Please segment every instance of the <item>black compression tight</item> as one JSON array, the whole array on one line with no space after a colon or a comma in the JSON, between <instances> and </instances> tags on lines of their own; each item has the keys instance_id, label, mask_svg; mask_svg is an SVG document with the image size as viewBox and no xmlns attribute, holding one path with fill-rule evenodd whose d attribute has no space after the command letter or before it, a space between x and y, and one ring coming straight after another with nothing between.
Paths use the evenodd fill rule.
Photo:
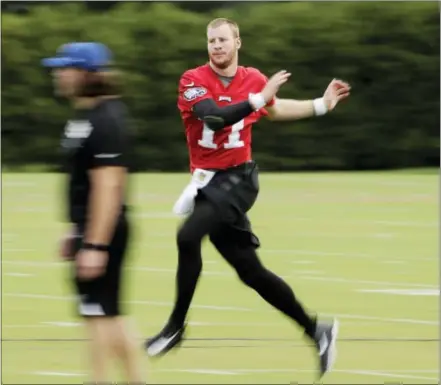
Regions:
<instances>
[{"instance_id":1,"label":"black compression tight","mask_svg":"<svg viewBox=\"0 0 441 385\"><path fill-rule=\"evenodd\" d=\"M210 202L203 200L197 202L194 210L180 229L177 236L177 240L179 256L177 276L177 289L175 305L169 323L177 326L183 325L195 291L202 268L201 243L204 236L210 235L210 240L224 258L236 271L241 281L257 292L264 300L299 324L310 337L314 335L316 319L310 317L305 311L286 282L263 266L258 257L255 250L251 245L247 247L241 247L231 240L225 237L225 228L214 208Z\"/></svg>"}]
</instances>

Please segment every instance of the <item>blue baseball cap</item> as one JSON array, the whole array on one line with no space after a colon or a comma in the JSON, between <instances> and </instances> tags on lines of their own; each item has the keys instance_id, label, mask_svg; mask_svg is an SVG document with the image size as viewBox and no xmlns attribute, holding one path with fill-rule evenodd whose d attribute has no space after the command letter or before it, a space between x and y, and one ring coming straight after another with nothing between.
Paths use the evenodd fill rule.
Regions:
<instances>
[{"instance_id":1,"label":"blue baseball cap","mask_svg":"<svg viewBox=\"0 0 441 385\"><path fill-rule=\"evenodd\" d=\"M103 44L95 42L72 42L74 43L63 44L57 51L57 56L43 59L41 64L45 67L54 68L60 68L73 67L90 71L104 70L111 65L113 59L113 55L109 48Z\"/></svg>"}]
</instances>

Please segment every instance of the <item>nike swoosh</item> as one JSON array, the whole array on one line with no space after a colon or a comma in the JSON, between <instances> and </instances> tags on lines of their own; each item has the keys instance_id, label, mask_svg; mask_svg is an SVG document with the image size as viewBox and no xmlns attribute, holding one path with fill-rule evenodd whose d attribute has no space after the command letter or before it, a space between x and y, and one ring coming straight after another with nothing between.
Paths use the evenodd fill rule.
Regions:
<instances>
[{"instance_id":1,"label":"nike swoosh","mask_svg":"<svg viewBox=\"0 0 441 385\"><path fill-rule=\"evenodd\" d=\"M166 348L170 341L171 341L177 336L180 331L178 329L178 331L174 333L171 337L168 338L162 337L154 343L148 348L148 353L153 356L159 353L165 348Z\"/></svg>"},{"instance_id":2,"label":"nike swoosh","mask_svg":"<svg viewBox=\"0 0 441 385\"><path fill-rule=\"evenodd\" d=\"M185 87L190 87L194 86L194 82L192 82L190 83L185 85Z\"/></svg>"},{"instance_id":3,"label":"nike swoosh","mask_svg":"<svg viewBox=\"0 0 441 385\"><path fill-rule=\"evenodd\" d=\"M320 338L319 345L320 349L319 352L320 356L324 354L329 345L329 342L327 337L325 333L324 333L322 337Z\"/></svg>"}]
</instances>

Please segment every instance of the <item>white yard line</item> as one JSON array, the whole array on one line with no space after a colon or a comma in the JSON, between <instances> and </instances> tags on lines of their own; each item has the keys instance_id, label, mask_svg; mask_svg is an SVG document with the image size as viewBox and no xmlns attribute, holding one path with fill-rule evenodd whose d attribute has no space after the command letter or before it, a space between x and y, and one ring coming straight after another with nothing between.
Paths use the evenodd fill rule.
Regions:
<instances>
[{"instance_id":1,"label":"white yard line","mask_svg":"<svg viewBox=\"0 0 441 385\"><path fill-rule=\"evenodd\" d=\"M49 322L42 322L43 326L47 326L70 327L78 327L82 325L82 323L78 322L65 322L67 321L61 322L51 322L47 321Z\"/></svg>"},{"instance_id":2,"label":"white yard line","mask_svg":"<svg viewBox=\"0 0 441 385\"><path fill-rule=\"evenodd\" d=\"M361 315L347 314L335 314L327 313L329 314L324 313L323 315L329 317L333 317L340 318L369 320L382 322L399 323L415 324L428 325L439 326L439 321L431 320L412 319L406 318L395 318L381 317Z\"/></svg>"},{"instance_id":3,"label":"white yard line","mask_svg":"<svg viewBox=\"0 0 441 385\"><path fill-rule=\"evenodd\" d=\"M37 371L37 372L30 373L34 375L44 376L48 376L65 377L82 377L87 375L84 373L66 372L46 371Z\"/></svg>"},{"instance_id":4,"label":"white yard line","mask_svg":"<svg viewBox=\"0 0 441 385\"><path fill-rule=\"evenodd\" d=\"M326 276L327 277L318 277L314 274L322 274L322 272L315 270L312 274L308 272L304 272L294 271L294 273L290 275L283 275L286 277L308 280L315 280L327 282L359 284L366 284L382 286L389 286L407 288L423 288L433 290L439 289L434 285L430 285L419 283L395 282L386 281L360 280ZM62 267L68 264L65 262L48 262L26 261L2 260L1 263L7 265L37 266L40 267ZM176 268L165 268L145 266L129 266L128 269L135 271L139 271L165 273L176 274ZM206 275L225 277L232 277L236 275L232 270L228 271L216 271L204 270L201 274Z\"/></svg>"},{"instance_id":5,"label":"white yard line","mask_svg":"<svg viewBox=\"0 0 441 385\"><path fill-rule=\"evenodd\" d=\"M141 271L154 272L158 272L176 274L176 268L173 269L167 268L143 267L139 267L130 267L129 269L133 271ZM214 271L202 270L202 275L219 276L225 276L230 277L234 276L233 272L224 272Z\"/></svg>"},{"instance_id":6,"label":"white yard line","mask_svg":"<svg viewBox=\"0 0 441 385\"><path fill-rule=\"evenodd\" d=\"M30 260L0 260L1 264L8 265L12 265L31 266L44 268L45 267L64 267L68 265L68 262L64 261L56 262L36 261ZM127 267L133 270L147 270L161 272L171 272L175 273L177 269L164 268L160 268L144 266L138 266L130 265ZM204 264L217 264L217 261L209 260L203 260Z\"/></svg>"},{"instance_id":7,"label":"white yard line","mask_svg":"<svg viewBox=\"0 0 441 385\"><path fill-rule=\"evenodd\" d=\"M258 310L242 307L217 306L211 305L198 305L196 304L191 306L196 309L201 309L221 311L229 311L250 312L254 312ZM131 300L133 301L128 301L128 303L135 304L147 305L163 307L170 307L173 305L171 302L149 301Z\"/></svg>"},{"instance_id":8,"label":"white yard line","mask_svg":"<svg viewBox=\"0 0 441 385\"><path fill-rule=\"evenodd\" d=\"M356 239L371 238L392 240L396 240L397 238L406 236L405 234L397 233L390 233L370 232L372 233L360 232L358 233L354 232L349 233L347 232L319 232L315 231L307 232L303 232L295 231L290 237L290 239L301 238L319 238L342 239Z\"/></svg>"},{"instance_id":9,"label":"white yard line","mask_svg":"<svg viewBox=\"0 0 441 385\"><path fill-rule=\"evenodd\" d=\"M393 295L416 296L440 296L440 289L411 289L413 290L405 289L359 289L361 290L355 290L358 292L367 293L389 294Z\"/></svg>"},{"instance_id":10,"label":"white yard line","mask_svg":"<svg viewBox=\"0 0 441 385\"><path fill-rule=\"evenodd\" d=\"M347 314L329 314L324 313L323 316L328 317L333 317L342 318L367 320L383 322L402 323L430 325L438 326L440 322L433 320L410 319L406 318L391 318L361 315ZM76 298L72 296L57 296L41 294L13 293L2 293L2 297L20 298L29 299L40 299L51 300L72 301ZM216 306L210 305L198 305L196 304L191 307L202 309L226 311L254 312L263 313L274 310L268 310L239 307ZM173 303L169 302L149 301L133 300L127 302L130 304L136 304L165 307L171 307Z\"/></svg>"},{"instance_id":11,"label":"white yard line","mask_svg":"<svg viewBox=\"0 0 441 385\"><path fill-rule=\"evenodd\" d=\"M338 370L338 372L352 374L371 376L394 378L409 379L418 380L439 381L439 378L435 377L420 376L405 374L401 374L383 371L365 370Z\"/></svg>"},{"instance_id":12,"label":"white yard line","mask_svg":"<svg viewBox=\"0 0 441 385\"><path fill-rule=\"evenodd\" d=\"M315 280L327 282L352 283L350 284L369 284L381 286L394 286L423 288L435 290L437 287L433 285L422 284L412 283L405 283L384 281L362 280L349 279L337 277L322 277L303 275L294 274L293 277L301 279L310 280Z\"/></svg>"},{"instance_id":13,"label":"white yard line","mask_svg":"<svg viewBox=\"0 0 441 385\"><path fill-rule=\"evenodd\" d=\"M2 293L2 297L22 298L31 299L44 299L49 300L72 301L76 300L74 296L57 296L41 294L12 293ZM237 311L248 312L259 311L250 308L240 307L217 306L209 305L196 305L192 305L193 308L205 309L223 311ZM172 306L172 302L148 301L137 300L133 300L126 303L133 304L148 305L162 307L168 307Z\"/></svg>"},{"instance_id":14,"label":"white yard line","mask_svg":"<svg viewBox=\"0 0 441 385\"><path fill-rule=\"evenodd\" d=\"M300 255L304 255L332 257L338 257L361 258L375 258L365 253L357 253L335 252L331 252L313 251L309 250L289 249L266 249L263 251L270 253L281 254ZM295 261L292 262L295 263Z\"/></svg>"},{"instance_id":15,"label":"white yard line","mask_svg":"<svg viewBox=\"0 0 441 385\"><path fill-rule=\"evenodd\" d=\"M157 369L150 370L150 372L163 373L186 373L197 374L220 375L241 375L268 374L311 373L315 373L315 370L307 369L297 369L293 368L285 369L228 369L193 368L189 369ZM384 370L386 371L355 369L339 369L332 372L337 373L366 376L386 377L390 378L405 379L419 380L438 381L438 378L411 374L408 373L437 373L437 370L414 370ZM31 373L32 375L47 376L70 377L81 377L86 376L86 373L73 372L40 371Z\"/></svg>"},{"instance_id":16,"label":"white yard line","mask_svg":"<svg viewBox=\"0 0 441 385\"><path fill-rule=\"evenodd\" d=\"M244 327L248 328L253 327L272 327L289 329L291 327L283 321L279 322L238 322L219 322L197 321L189 321L188 324L194 327ZM66 328L73 327L78 327L83 324L79 322L65 321L44 321L39 324L27 324L23 325L15 324L3 324L2 328L6 329L49 328L54 326ZM339 324L346 326L379 326L377 325L383 321L367 321L365 322L361 321L357 322L353 321L344 321ZM143 323L144 326L149 327L157 327L164 325L161 323Z\"/></svg>"},{"instance_id":17,"label":"white yard line","mask_svg":"<svg viewBox=\"0 0 441 385\"><path fill-rule=\"evenodd\" d=\"M395 258L389 255L387 256L375 256L363 253L337 252L327 252L306 250L290 249L263 249L262 252L264 253L279 254L300 255L308 255L320 257L340 257L354 259L372 259L382 261L383 259L406 262L413 261L430 261L437 262L439 258L437 256L431 257L399 257Z\"/></svg>"},{"instance_id":18,"label":"white yard line","mask_svg":"<svg viewBox=\"0 0 441 385\"><path fill-rule=\"evenodd\" d=\"M237 371L224 370L210 369L184 369L179 372L183 372L199 374L218 375L238 375L242 374Z\"/></svg>"},{"instance_id":19,"label":"white yard line","mask_svg":"<svg viewBox=\"0 0 441 385\"><path fill-rule=\"evenodd\" d=\"M309 250L297 249L262 249L261 253L265 255L268 254L287 254L291 256L295 256L300 255L305 256L328 257L338 257L354 259L368 259L379 260L380 262L387 261L408 262L415 261L422 262L420 261L439 262L439 257L435 255L432 257L425 256L407 257L395 257L390 255L384 256L374 256L369 254L363 253L339 252L330 252ZM20 264L31 263L35 264L42 263L51 263L44 261L22 260L18 261L14 260L2 260L2 263L6 263L11 264L15 263ZM1 251L4 253L11 252L9 253L38 251L34 249L8 248ZM289 261L292 263L317 263L317 261L295 261L294 259ZM213 263L218 261L205 261L203 262ZM147 245L146 247L151 247L151 245ZM141 245L137 245L137 247L141 247Z\"/></svg>"},{"instance_id":20,"label":"white yard line","mask_svg":"<svg viewBox=\"0 0 441 385\"><path fill-rule=\"evenodd\" d=\"M34 274L22 273L4 273L2 274L6 276L17 277L29 277L34 276Z\"/></svg>"},{"instance_id":21,"label":"white yard line","mask_svg":"<svg viewBox=\"0 0 441 385\"><path fill-rule=\"evenodd\" d=\"M338 219L333 218L324 221L330 223L346 224L361 225L377 225L393 227L399 227L422 228L432 228L437 229L440 225L436 222L425 222L403 221L389 220L385 219L381 220L356 220ZM299 217L295 216L289 219L285 219L291 222L308 222L317 223L318 221L323 222L323 220L316 217Z\"/></svg>"},{"instance_id":22,"label":"white yard line","mask_svg":"<svg viewBox=\"0 0 441 385\"><path fill-rule=\"evenodd\" d=\"M193 373L200 374L198 373L211 374L219 374L216 372L222 372L226 375L229 371L235 374L257 374L255 373L263 374L286 373L315 373L315 370L301 369L296 369L292 368L288 369L212 369L196 368L194 369L167 369L153 370L157 372L166 372ZM407 379L436 381L439 380L435 377L419 376L405 373L411 373L413 372L401 371L396 371L390 370L386 371L368 370L363 370L340 369L332 371L336 373L349 374L355 374L365 376L372 376ZM432 371L427 372L421 372L424 373L431 373Z\"/></svg>"},{"instance_id":23,"label":"white yard line","mask_svg":"<svg viewBox=\"0 0 441 385\"><path fill-rule=\"evenodd\" d=\"M175 370L156 370L159 372L168 372L193 373L198 374L202 373L207 374L220 374L218 373L213 373L222 371L225 376L228 372L232 372L235 374L257 374L255 373L263 374L286 373L313 373L316 371L310 370L288 369L230 369L226 370L206 369L177 369ZM439 380L435 377L420 376L405 374L382 371L362 370L334 370L334 372L345 374L354 374L366 376L374 376L407 379L414 379L434 381Z\"/></svg>"},{"instance_id":24,"label":"white yard line","mask_svg":"<svg viewBox=\"0 0 441 385\"><path fill-rule=\"evenodd\" d=\"M407 221L385 220L354 220L336 219L332 219L327 222L336 222L340 224L374 225L377 225L393 227L427 228L432 228L436 229L440 225L436 222L421 222ZM178 217L171 212L163 212L148 211L144 212L133 214L134 217L143 218L165 218L178 219ZM311 222L316 223L320 219L313 217L297 217L295 216L289 219L290 222ZM166 233L166 235L161 233L160 237L165 236L173 236L172 233Z\"/></svg>"}]
</instances>

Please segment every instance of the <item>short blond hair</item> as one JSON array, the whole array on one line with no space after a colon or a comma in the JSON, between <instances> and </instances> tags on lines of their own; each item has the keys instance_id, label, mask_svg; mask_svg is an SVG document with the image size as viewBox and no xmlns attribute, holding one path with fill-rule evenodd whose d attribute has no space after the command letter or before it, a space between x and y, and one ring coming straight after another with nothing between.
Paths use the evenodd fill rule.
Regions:
<instances>
[{"instance_id":1,"label":"short blond hair","mask_svg":"<svg viewBox=\"0 0 441 385\"><path fill-rule=\"evenodd\" d=\"M207 26L207 32L209 28L216 28L222 25L227 24L231 29L235 38L236 38L240 37L239 28L238 24L234 21L230 19L226 18L216 18L209 22Z\"/></svg>"}]
</instances>

